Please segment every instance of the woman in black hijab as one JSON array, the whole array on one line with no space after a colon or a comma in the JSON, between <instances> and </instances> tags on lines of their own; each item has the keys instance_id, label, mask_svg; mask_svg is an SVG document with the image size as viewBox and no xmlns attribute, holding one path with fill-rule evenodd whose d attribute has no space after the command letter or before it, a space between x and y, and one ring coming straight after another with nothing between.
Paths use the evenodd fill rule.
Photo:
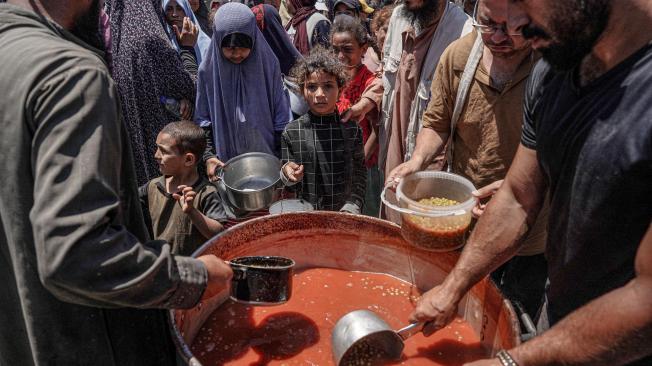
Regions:
<instances>
[{"instance_id":1,"label":"woman in black hijab","mask_svg":"<svg viewBox=\"0 0 652 366\"><path fill-rule=\"evenodd\" d=\"M282 25L280 16L276 8L271 5L265 4L254 6L252 9L256 17L257 24L264 37L279 61L281 72L285 76L289 75L289 71L302 56L292 43L287 33Z\"/></svg>"}]
</instances>

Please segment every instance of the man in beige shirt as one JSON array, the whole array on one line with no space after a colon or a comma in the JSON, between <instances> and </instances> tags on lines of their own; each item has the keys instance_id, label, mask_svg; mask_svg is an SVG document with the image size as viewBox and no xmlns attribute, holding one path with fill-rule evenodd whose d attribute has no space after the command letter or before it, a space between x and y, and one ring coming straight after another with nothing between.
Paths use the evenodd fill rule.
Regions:
<instances>
[{"instance_id":1,"label":"man in beige shirt","mask_svg":"<svg viewBox=\"0 0 652 366\"><path fill-rule=\"evenodd\" d=\"M480 190L480 198L487 198L499 185L499 181L505 177L514 157L520 140L523 114L522 105L526 81L537 58L520 32L520 27L527 23L527 18L505 0L480 0L474 18L474 24L476 31L451 44L444 53L437 67L431 88L431 98L422 120L422 128L418 135L416 147L411 159L392 170L387 179L388 184L394 184L403 177L417 171L425 169L442 152L451 132L451 122L462 75L479 33L482 39L482 54L475 72L452 139L454 148L452 171L471 180L476 187L487 187ZM540 306L547 274L544 255L546 214L542 214L528 235L525 246L516 257L493 273L492 277L505 293L518 307L534 316Z\"/></svg>"}]
</instances>

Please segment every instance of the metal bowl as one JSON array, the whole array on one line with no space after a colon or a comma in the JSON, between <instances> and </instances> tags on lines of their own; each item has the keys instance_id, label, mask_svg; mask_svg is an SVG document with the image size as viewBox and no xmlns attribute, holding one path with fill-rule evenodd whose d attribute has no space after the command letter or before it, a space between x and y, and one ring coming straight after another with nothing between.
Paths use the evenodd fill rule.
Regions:
<instances>
[{"instance_id":1,"label":"metal bowl","mask_svg":"<svg viewBox=\"0 0 652 366\"><path fill-rule=\"evenodd\" d=\"M267 208L273 203L279 199L282 187L280 177L281 163L279 159L272 155L258 152L253 152L240 155L229 160L225 164L218 173L220 177L221 184L223 184L228 198L231 204L236 208L247 211L255 211Z\"/></svg>"}]
</instances>

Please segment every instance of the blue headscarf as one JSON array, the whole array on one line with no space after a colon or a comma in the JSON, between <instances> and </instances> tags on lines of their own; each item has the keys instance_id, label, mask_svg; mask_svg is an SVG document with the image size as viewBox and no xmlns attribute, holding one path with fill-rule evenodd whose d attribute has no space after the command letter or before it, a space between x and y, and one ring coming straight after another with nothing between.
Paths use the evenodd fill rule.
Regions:
<instances>
[{"instance_id":1,"label":"blue headscarf","mask_svg":"<svg viewBox=\"0 0 652 366\"><path fill-rule=\"evenodd\" d=\"M278 60L270 47L257 27L255 16L246 5L239 3L227 3L219 8L215 16L213 37L205 60L199 68L197 91L196 120L202 127L212 125L214 141L217 155L223 161L247 152L263 152L277 155L274 138L275 132L282 131L291 118L288 97L284 89ZM253 45L249 56L239 64L234 64L224 57L221 50L223 38L234 33L241 33L251 38Z\"/></svg>"},{"instance_id":2,"label":"blue headscarf","mask_svg":"<svg viewBox=\"0 0 652 366\"><path fill-rule=\"evenodd\" d=\"M191 20L193 24L199 28L198 40L194 47L194 48L198 66L205 57L210 45L211 38L206 35L202 30L200 24L187 0L175 0L183 9L186 15ZM165 24L167 32L174 47L180 52L180 49L174 29L166 22ZM163 13L171 0L163 0L162 3Z\"/></svg>"}]
</instances>

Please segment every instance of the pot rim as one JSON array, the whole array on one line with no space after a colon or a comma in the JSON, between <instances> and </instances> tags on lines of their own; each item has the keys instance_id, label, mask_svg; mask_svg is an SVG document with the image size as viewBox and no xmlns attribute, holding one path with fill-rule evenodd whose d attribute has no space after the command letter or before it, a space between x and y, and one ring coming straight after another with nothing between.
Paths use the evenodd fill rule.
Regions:
<instances>
[{"instance_id":1,"label":"pot rim","mask_svg":"<svg viewBox=\"0 0 652 366\"><path fill-rule=\"evenodd\" d=\"M255 269L259 269L275 271L284 271L293 268L297 263L292 259L287 257L277 256L241 256L228 261L228 265ZM248 259L250 258L273 259L287 260L291 262L290 264L283 266L282 265L269 267L265 266L254 265L238 263L232 263L236 260Z\"/></svg>"},{"instance_id":2,"label":"pot rim","mask_svg":"<svg viewBox=\"0 0 652 366\"><path fill-rule=\"evenodd\" d=\"M472 192L477 190L470 180L461 175L442 171L420 171L411 174L403 178L399 183L396 190L396 197L400 207L401 201L405 201L409 206L421 211L410 210L416 215L429 216L429 214L440 216L448 216L450 212L465 211L469 211L477 204L478 200L472 193L467 200L459 202L455 205L447 206L434 206L422 204L402 193L402 189L407 181L429 178L435 178L444 177L448 180L451 180L464 186Z\"/></svg>"}]
</instances>

